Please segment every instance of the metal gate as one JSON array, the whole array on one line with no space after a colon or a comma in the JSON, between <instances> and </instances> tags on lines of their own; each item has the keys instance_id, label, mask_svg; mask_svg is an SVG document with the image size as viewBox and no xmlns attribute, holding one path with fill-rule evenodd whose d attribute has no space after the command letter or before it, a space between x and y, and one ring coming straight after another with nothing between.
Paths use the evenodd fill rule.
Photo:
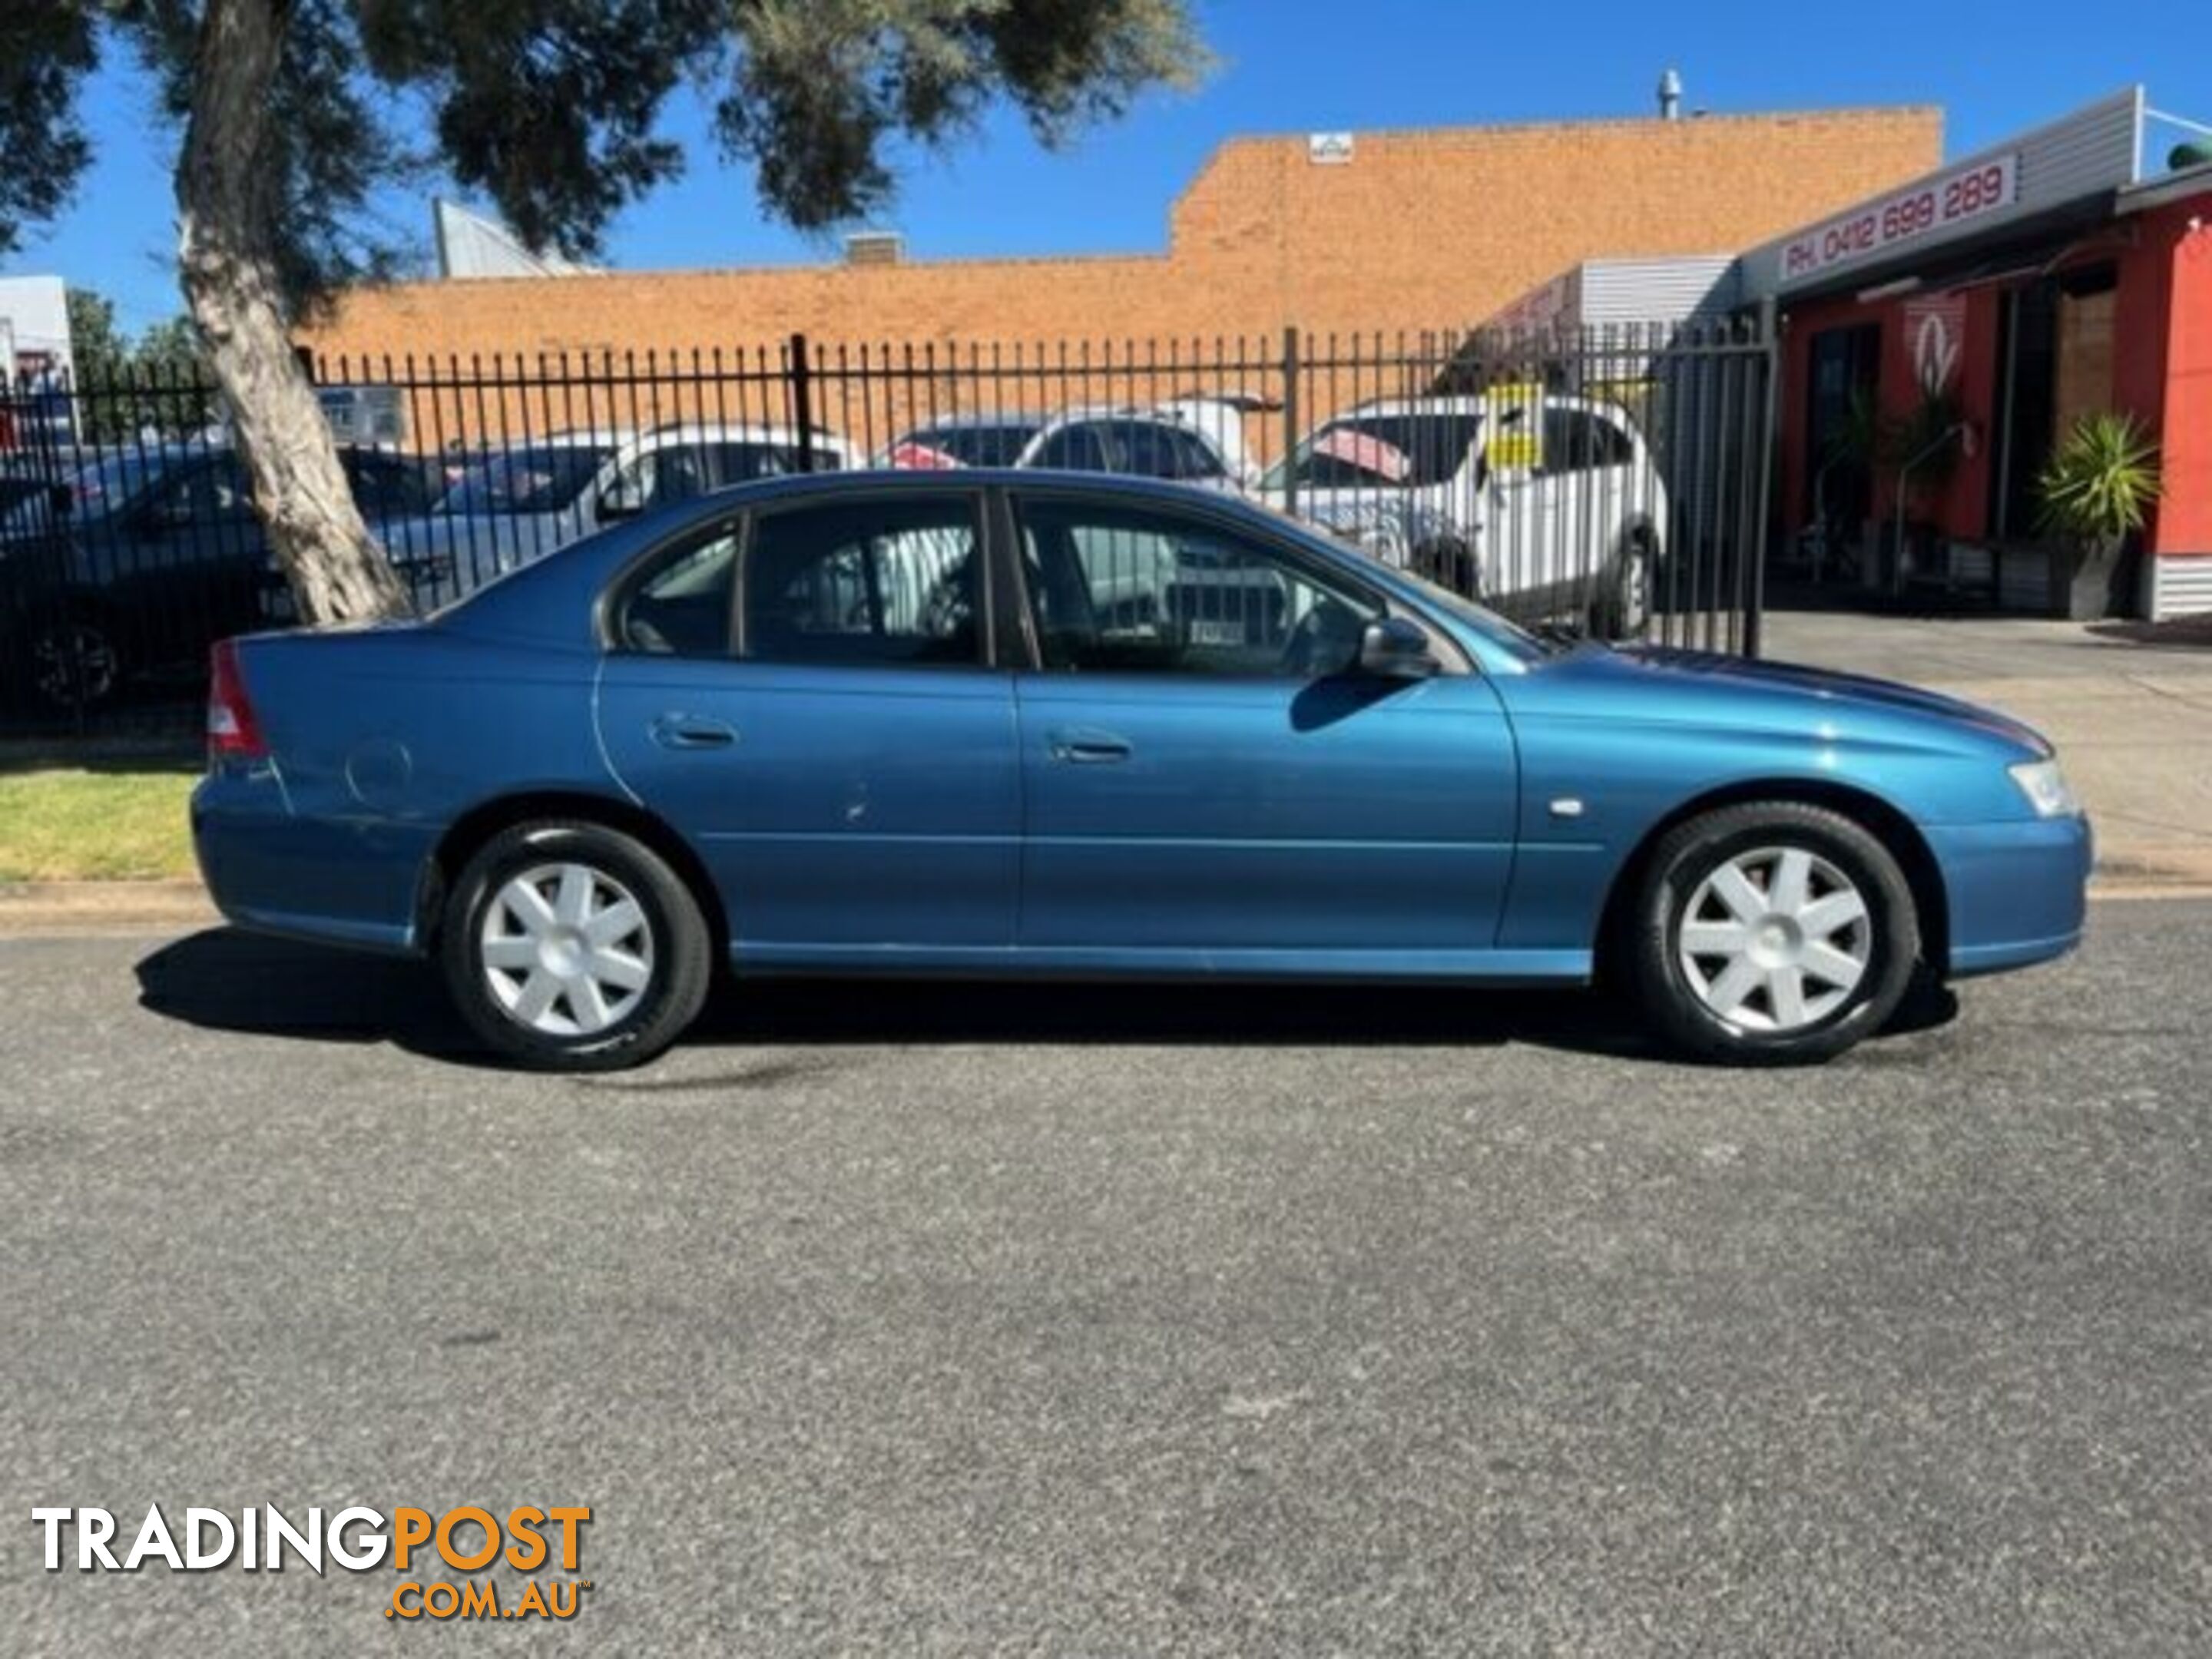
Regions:
<instances>
[{"instance_id":1,"label":"metal gate","mask_svg":"<svg viewBox=\"0 0 2212 1659\"><path fill-rule=\"evenodd\" d=\"M1323 527L1378 560L1417 572L1529 626L1641 643L1757 654L1772 441L1776 343L1765 317L1531 332L1457 329L1067 343L822 343L802 336L728 352L319 362L319 390L363 513L426 610L611 523L691 495L786 471L831 468L999 465L1138 472L1238 494ZM289 596L274 568L210 383L156 375L77 387L21 386L0 400L0 728L70 732L192 720L210 643L224 635L290 621Z\"/></svg>"}]
</instances>

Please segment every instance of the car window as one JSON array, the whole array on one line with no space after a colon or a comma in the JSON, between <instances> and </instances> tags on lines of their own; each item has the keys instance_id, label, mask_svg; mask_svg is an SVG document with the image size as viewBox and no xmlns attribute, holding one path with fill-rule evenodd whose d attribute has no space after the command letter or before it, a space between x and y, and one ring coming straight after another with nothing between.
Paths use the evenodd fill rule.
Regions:
<instances>
[{"instance_id":1,"label":"car window","mask_svg":"<svg viewBox=\"0 0 2212 1659\"><path fill-rule=\"evenodd\" d=\"M173 529L237 522L251 516L252 509L243 472L234 455L220 453L189 462L176 469L149 492L143 509L148 524L154 527Z\"/></svg>"},{"instance_id":2,"label":"car window","mask_svg":"<svg viewBox=\"0 0 2212 1659\"><path fill-rule=\"evenodd\" d=\"M1200 519L1155 509L1037 498L1019 503L1020 541L1045 665L1063 672L1146 672L1215 676L1312 678L1345 671L1356 660L1364 625L1384 614L1374 596L1319 570L1290 552Z\"/></svg>"},{"instance_id":3,"label":"car window","mask_svg":"<svg viewBox=\"0 0 2212 1659\"><path fill-rule=\"evenodd\" d=\"M714 488L725 488L757 480L793 475L805 471L799 446L748 441L716 441L703 446L703 456ZM840 471L840 458L834 449L817 442L811 450L812 471Z\"/></svg>"},{"instance_id":4,"label":"car window","mask_svg":"<svg viewBox=\"0 0 2212 1659\"><path fill-rule=\"evenodd\" d=\"M1096 426L1086 422L1064 426L1048 435L1041 444L1033 465L1042 468L1091 471L1110 471L1107 453Z\"/></svg>"},{"instance_id":5,"label":"car window","mask_svg":"<svg viewBox=\"0 0 2212 1659\"><path fill-rule=\"evenodd\" d=\"M972 665L979 660L981 560L975 498L957 494L918 501L859 500L766 514L757 518L744 568L741 653L747 659L796 664L939 666Z\"/></svg>"},{"instance_id":6,"label":"car window","mask_svg":"<svg viewBox=\"0 0 2212 1659\"><path fill-rule=\"evenodd\" d=\"M527 514L556 512L569 506L591 482L611 452L611 446L562 444L506 449L479 457L467 465L442 505L442 511L458 515Z\"/></svg>"},{"instance_id":7,"label":"car window","mask_svg":"<svg viewBox=\"0 0 2212 1659\"><path fill-rule=\"evenodd\" d=\"M738 537L734 528L719 532L704 543L678 553L632 588L621 606L613 631L619 647L654 654L711 658L727 655Z\"/></svg>"},{"instance_id":8,"label":"car window","mask_svg":"<svg viewBox=\"0 0 2212 1659\"><path fill-rule=\"evenodd\" d=\"M1039 428L1033 422L959 425L921 428L902 440L896 448L913 447L923 451L933 451L963 465L973 467L1012 467Z\"/></svg>"},{"instance_id":9,"label":"car window","mask_svg":"<svg viewBox=\"0 0 2212 1659\"><path fill-rule=\"evenodd\" d=\"M1543 419L1543 462L1545 472L1554 476L1599 468L1628 465L1632 459L1632 447L1626 434L1610 422L1585 410L1553 406L1546 410Z\"/></svg>"},{"instance_id":10,"label":"car window","mask_svg":"<svg viewBox=\"0 0 2212 1659\"><path fill-rule=\"evenodd\" d=\"M373 520L416 515L429 511L442 491L442 478L429 465L411 458L374 453L349 452L342 455L357 505Z\"/></svg>"},{"instance_id":11,"label":"car window","mask_svg":"<svg viewBox=\"0 0 2212 1659\"><path fill-rule=\"evenodd\" d=\"M1142 422L1127 428L1128 452L1120 470L1170 479L1203 480L1224 477L1224 469L1212 448L1194 432L1163 423Z\"/></svg>"},{"instance_id":12,"label":"car window","mask_svg":"<svg viewBox=\"0 0 2212 1659\"><path fill-rule=\"evenodd\" d=\"M1448 482L1459 473L1480 431L1482 416L1471 412L1352 416L1328 422L1302 443L1291 464L1299 484L1321 489L1423 487ZM1280 462L1269 474L1268 488L1282 488L1285 470Z\"/></svg>"},{"instance_id":13,"label":"car window","mask_svg":"<svg viewBox=\"0 0 2212 1659\"><path fill-rule=\"evenodd\" d=\"M692 499L712 487L709 479L709 456L700 445L684 444L661 450L652 458L657 464L647 501L651 505L663 505Z\"/></svg>"}]
</instances>

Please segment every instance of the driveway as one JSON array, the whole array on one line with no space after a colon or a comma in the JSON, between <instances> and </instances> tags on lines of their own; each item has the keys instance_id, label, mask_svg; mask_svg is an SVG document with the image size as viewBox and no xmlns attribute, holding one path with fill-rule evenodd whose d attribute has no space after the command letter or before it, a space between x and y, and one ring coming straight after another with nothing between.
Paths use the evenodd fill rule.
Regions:
<instances>
[{"instance_id":1,"label":"driveway","mask_svg":"<svg viewBox=\"0 0 2212 1659\"><path fill-rule=\"evenodd\" d=\"M11 1652L278 1654L484 1644L553 1651L2179 1654L2212 1647L2212 1105L2202 1068L2212 1012L2212 904L2100 904L2086 954L2041 972L1965 987L1960 1015L1808 1073L1711 1073L1654 1060L1602 1003L1474 991L1374 993L798 984L754 993L657 1067L605 1080L542 1079L477 1066L418 972L213 932L183 939L0 941L0 1259L6 1262L0 1619ZM152 1504L592 1506L574 1620L434 1632L386 1620L393 1572L41 1572L31 1504L105 1505L132 1528Z\"/></svg>"}]
</instances>

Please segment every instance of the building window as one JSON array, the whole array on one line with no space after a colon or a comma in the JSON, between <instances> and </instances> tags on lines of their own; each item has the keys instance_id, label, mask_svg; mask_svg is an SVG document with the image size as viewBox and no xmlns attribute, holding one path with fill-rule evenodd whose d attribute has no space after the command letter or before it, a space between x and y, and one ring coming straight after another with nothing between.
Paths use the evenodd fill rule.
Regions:
<instances>
[{"instance_id":1,"label":"building window","mask_svg":"<svg viewBox=\"0 0 2212 1659\"><path fill-rule=\"evenodd\" d=\"M2057 301L2053 434L2062 438L2082 416L2109 411L2113 407L2114 381L2116 273L2112 266L2061 278Z\"/></svg>"}]
</instances>

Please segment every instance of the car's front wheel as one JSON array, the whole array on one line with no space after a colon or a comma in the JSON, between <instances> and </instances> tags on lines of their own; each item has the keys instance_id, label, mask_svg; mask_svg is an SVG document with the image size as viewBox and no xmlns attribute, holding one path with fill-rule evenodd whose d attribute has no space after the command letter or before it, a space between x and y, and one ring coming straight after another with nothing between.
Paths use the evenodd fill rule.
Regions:
<instances>
[{"instance_id":1,"label":"car's front wheel","mask_svg":"<svg viewBox=\"0 0 2212 1659\"><path fill-rule=\"evenodd\" d=\"M550 821L521 824L499 833L474 854L452 887L443 921L441 959L449 989L472 1030L492 1048L522 1064L554 1071L605 1071L641 1064L664 1052L691 1023L703 1004L710 977L712 945L698 903L682 879L656 852L630 836L588 822Z\"/></svg>"},{"instance_id":2,"label":"car's front wheel","mask_svg":"<svg viewBox=\"0 0 2212 1659\"><path fill-rule=\"evenodd\" d=\"M1590 624L1593 636L1612 642L1637 638L1644 633L1650 621L1650 599L1654 558L1650 533L1640 529L1630 532L1606 578L1605 591L1592 608Z\"/></svg>"},{"instance_id":3,"label":"car's front wheel","mask_svg":"<svg viewBox=\"0 0 2212 1659\"><path fill-rule=\"evenodd\" d=\"M1844 1051L1887 1023L1911 984L1919 953L1919 927L1910 884L1888 848L1862 825L1832 809L1778 800L1725 807L1690 820L1669 831L1655 848L1639 902L1632 945L1634 977L1654 1023L1676 1046L1702 1057L1739 1064L1790 1064L1825 1060Z\"/></svg>"}]
</instances>

